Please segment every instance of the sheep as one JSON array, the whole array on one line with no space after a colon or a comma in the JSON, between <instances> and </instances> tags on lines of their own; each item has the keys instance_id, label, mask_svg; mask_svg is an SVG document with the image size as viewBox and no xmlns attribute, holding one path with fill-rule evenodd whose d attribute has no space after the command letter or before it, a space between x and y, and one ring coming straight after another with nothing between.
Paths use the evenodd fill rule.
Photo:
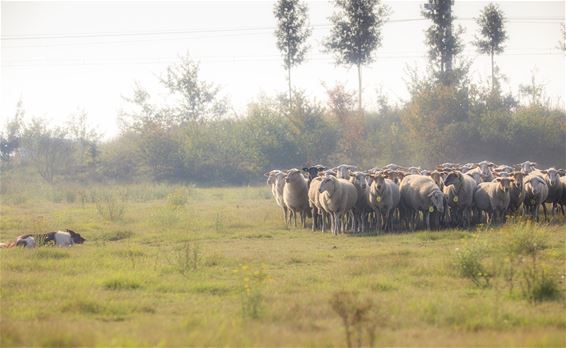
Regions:
<instances>
[{"instance_id":1,"label":"sheep","mask_svg":"<svg viewBox=\"0 0 566 348\"><path fill-rule=\"evenodd\" d=\"M278 170L273 170L263 175L268 176L267 183L269 185L271 185L271 189L272 193L277 205L282 209L286 225L288 221L288 210L283 200L283 192L285 184L285 177L286 173L282 171Z\"/></svg>"},{"instance_id":2,"label":"sheep","mask_svg":"<svg viewBox=\"0 0 566 348\"><path fill-rule=\"evenodd\" d=\"M560 182L562 187L562 191L561 198L559 203L561 208L562 214L565 215L565 212L564 207L566 204L566 171L560 178Z\"/></svg>"},{"instance_id":3,"label":"sheep","mask_svg":"<svg viewBox=\"0 0 566 348\"><path fill-rule=\"evenodd\" d=\"M552 214L554 215L560 201L562 197L562 193L563 189L560 180L560 176L558 172L555 168L548 168L550 169L539 171L543 174L543 178L548 186L548 195L544 203L548 203L552 204Z\"/></svg>"},{"instance_id":4,"label":"sheep","mask_svg":"<svg viewBox=\"0 0 566 348\"><path fill-rule=\"evenodd\" d=\"M510 200L508 208L508 212L514 214L518 212L520 207L524 200L525 196L523 181L525 174L521 172L512 172L511 175L515 180L511 183L510 194Z\"/></svg>"},{"instance_id":5,"label":"sheep","mask_svg":"<svg viewBox=\"0 0 566 348\"><path fill-rule=\"evenodd\" d=\"M375 212L381 214L381 229L385 231L391 230L393 213L398 206L400 201L400 196L399 185L392 180L387 178L381 174L375 174L370 176L372 177L372 182L369 188L367 197L369 205Z\"/></svg>"},{"instance_id":6,"label":"sheep","mask_svg":"<svg viewBox=\"0 0 566 348\"><path fill-rule=\"evenodd\" d=\"M320 175L311 181L308 192L308 198L313 220L312 227L313 232L317 228L321 228L323 233L325 230L325 217L326 213L320 204L320 197L319 188L323 178Z\"/></svg>"},{"instance_id":7,"label":"sheep","mask_svg":"<svg viewBox=\"0 0 566 348\"><path fill-rule=\"evenodd\" d=\"M294 225L296 226L297 213L299 215L304 229L306 226L306 217L309 206L307 181L298 169L295 168L288 171L285 177L285 184L283 190L283 201L285 205L294 215Z\"/></svg>"},{"instance_id":8,"label":"sheep","mask_svg":"<svg viewBox=\"0 0 566 348\"><path fill-rule=\"evenodd\" d=\"M407 175L402 180L400 184L400 206L405 216L409 218L409 225L413 230L416 226L415 215L423 211L426 228L430 230L430 214L435 212L444 213L444 195L437 185L435 184L433 179L427 176L417 175Z\"/></svg>"},{"instance_id":9,"label":"sheep","mask_svg":"<svg viewBox=\"0 0 566 348\"><path fill-rule=\"evenodd\" d=\"M323 178L319 188L320 198L320 203L323 208L331 214L331 230L335 235L345 230L345 225L343 222L343 216L349 212L354 206L357 200L357 191L354 185L347 180L338 178L331 175L328 175Z\"/></svg>"},{"instance_id":10,"label":"sheep","mask_svg":"<svg viewBox=\"0 0 566 348\"><path fill-rule=\"evenodd\" d=\"M336 172L337 174L337 178L344 179L348 180L349 178L350 169L351 170L358 168L355 166L343 164L330 169Z\"/></svg>"},{"instance_id":11,"label":"sheep","mask_svg":"<svg viewBox=\"0 0 566 348\"><path fill-rule=\"evenodd\" d=\"M408 169L407 167L407 172L410 174L416 175L417 174L421 174L422 170L421 167L409 167Z\"/></svg>"},{"instance_id":12,"label":"sheep","mask_svg":"<svg viewBox=\"0 0 566 348\"><path fill-rule=\"evenodd\" d=\"M548 187L544 179L536 174L532 173L523 178L523 183L525 192L525 196L523 204L525 214L528 214L535 218L538 223L539 219L538 213L539 209L539 206L542 205L544 213L546 220L546 207L544 206L544 202L547 198L548 194Z\"/></svg>"},{"instance_id":13,"label":"sheep","mask_svg":"<svg viewBox=\"0 0 566 348\"><path fill-rule=\"evenodd\" d=\"M477 186L477 184L474 179L466 175L459 171L455 171L448 174L443 182L444 186L444 193L449 195L447 203L450 208L452 216L458 223L464 227L470 224L470 215L473 204L473 200L474 192Z\"/></svg>"},{"instance_id":14,"label":"sheep","mask_svg":"<svg viewBox=\"0 0 566 348\"><path fill-rule=\"evenodd\" d=\"M302 170L308 174L308 186L310 187L312 180L316 178L319 174L321 172L327 169L326 167L319 164L316 164L318 165L307 167L303 167Z\"/></svg>"},{"instance_id":15,"label":"sheep","mask_svg":"<svg viewBox=\"0 0 566 348\"><path fill-rule=\"evenodd\" d=\"M367 220L368 214L371 210L368 202L367 185L368 187L366 178L369 174L362 172L351 172L350 175L350 181L356 188L358 197L356 203L353 208L353 230L356 232L364 232L367 224Z\"/></svg>"},{"instance_id":16,"label":"sheep","mask_svg":"<svg viewBox=\"0 0 566 348\"><path fill-rule=\"evenodd\" d=\"M475 167L475 168L465 171L465 174L473 178L476 182L476 184L481 184L479 183L483 182L481 169L479 167Z\"/></svg>"},{"instance_id":17,"label":"sheep","mask_svg":"<svg viewBox=\"0 0 566 348\"><path fill-rule=\"evenodd\" d=\"M537 163L536 162L526 161L525 162L518 164L515 165L515 169L516 169L524 173L524 174L528 174L536 170Z\"/></svg>"},{"instance_id":18,"label":"sheep","mask_svg":"<svg viewBox=\"0 0 566 348\"><path fill-rule=\"evenodd\" d=\"M491 182L486 182L478 184L473 197L475 206L481 211L487 212L487 223L492 224L497 223L499 219L504 223L505 217L505 213L509 205L510 197L510 184L516 179L512 178L496 178Z\"/></svg>"},{"instance_id":19,"label":"sheep","mask_svg":"<svg viewBox=\"0 0 566 348\"><path fill-rule=\"evenodd\" d=\"M442 191L444 186L443 177L443 172L436 170L433 171L426 175L430 176L439 187Z\"/></svg>"}]
</instances>

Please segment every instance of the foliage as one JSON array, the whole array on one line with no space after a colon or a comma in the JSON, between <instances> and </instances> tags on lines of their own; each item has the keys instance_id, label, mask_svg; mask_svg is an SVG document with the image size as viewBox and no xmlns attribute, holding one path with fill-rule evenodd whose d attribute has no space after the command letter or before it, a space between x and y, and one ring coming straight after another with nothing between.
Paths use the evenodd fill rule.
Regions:
<instances>
[{"instance_id":1,"label":"foliage","mask_svg":"<svg viewBox=\"0 0 566 348\"><path fill-rule=\"evenodd\" d=\"M340 291L333 294L330 300L330 304L332 308L341 319L346 337L346 343L349 348L354 346L363 347L364 336L367 336L368 342L368 346L373 347L375 343L377 325L383 319L378 316L377 308L371 298L362 299L357 292Z\"/></svg>"},{"instance_id":2,"label":"foliage","mask_svg":"<svg viewBox=\"0 0 566 348\"><path fill-rule=\"evenodd\" d=\"M102 192L96 196L96 208L99 215L110 221L122 220L126 210L126 199L123 195L107 192Z\"/></svg>"},{"instance_id":3,"label":"foliage","mask_svg":"<svg viewBox=\"0 0 566 348\"><path fill-rule=\"evenodd\" d=\"M487 269L483 262L489 252L485 244L476 241L472 243L463 245L462 247L456 248L454 259L454 265L461 277L468 278L478 287L486 287L490 286L490 281L493 276L492 272L487 270Z\"/></svg>"},{"instance_id":4,"label":"foliage","mask_svg":"<svg viewBox=\"0 0 566 348\"><path fill-rule=\"evenodd\" d=\"M508 39L504 26L505 19L502 11L499 6L492 3L489 3L482 11L476 21L480 29L481 38L476 36L473 45L477 47L479 53L489 54L491 58L492 89L495 85L494 60L494 55L502 53L504 49L503 43Z\"/></svg>"},{"instance_id":5,"label":"foliage","mask_svg":"<svg viewBox=\"0 0 566 348\"><path fill-rule=\"evenodd\" d=\"M463 72L461 67L455 69L453 66L454 60L463 50L463 44L461 38L463 31L461 27L454 29L452 12L453 0L428 0L422 9L421 14L426 18L432 20L433 24L426 30L426 42L429 47L428 53L432 68L436 79L446 85L457 83L461 79Z\"/></svg>"},{"instance_id":6,"label":"foliage","mask_svg":"<svg viewBox=\"0 0 566 348\"><path fill-rule=\"evenodd\" d=\"M189 277L189 275L195 272L200 268L202 256L199 244L193 241L185 241L172 252L167 258L168 261L174 269L176 271L184 277Z\"/></svg>"},{"instance_id":7,"label":"foliage","mask_svg":"<svg viewBox=\"0 0 566 348\"><path fill-rule=\"evenodd\" d=\"M358 106L361 111L362 106L361 95L361 66L371 63L374 60L373 53L382 44L382 27L388 17L390 12L390 8L384 5L378 0L336 0L335 5L336 9L334 13L330 18L332 25L331 32L324 45L328 51L333 52L337 63L351 66L354 65L358 67L358 80L359 84L358 97Z\"/></svg>"},{"instance_id":8,"label":"foliage","mask_svg":"<svg viewBox=\"0 0 566 348\"><path fill-rule=\"evenodd\" d=\"M277 40L276 44L283 57L285 69L288 71L289 95L289 101L292 101L291 88L291 71L292 67L301 64L308 49L306 42L313 30L308 26L308 16L306 4L302 3L298 0L279 0L274 6L273 11L278 23L275 33Z\"/></svg>"},{"instance_id":9,"label":"foliage","mask_svg":"<svg viewBox=\"0 0 566 348\"><path fill-rule=\"evenodd\" d=\"M242 310L242 315L244 318L259 319L262 313L262 310L264 298L262 291L263 286L268 277L268 276L263 267L254 268L247 264L243 264L238 268L233 271L239 275L240 285L240 291Z\"/></svg>"},{"instance_id":10,"label":"foliage","mask_svg":"<svg viewBox=\"0 0 566 348\"><path fill-rule=\"evenodd\" d=\"M481 37L476 36L473 43L477 48L480 53L493 55L494 54L498 54L503 52L504 48L503 44L508 38L504 25L505 20L503 12L497 4L489 3L482 11L476 21L476 22L480 29Z\"/></svg>"}]
</instances>

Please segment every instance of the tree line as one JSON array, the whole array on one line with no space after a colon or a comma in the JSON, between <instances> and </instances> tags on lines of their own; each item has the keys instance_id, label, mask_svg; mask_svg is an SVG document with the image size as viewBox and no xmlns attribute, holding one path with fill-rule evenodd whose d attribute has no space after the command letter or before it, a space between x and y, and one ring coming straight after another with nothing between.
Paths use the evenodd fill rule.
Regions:
<instances>
[{"instance_id":1,"label":"tree line","mask_svg":"<svg viewBox=\"0 0 566 348\"><path fill-rule=\"evenodd\" d=\"M88 126L86 111L77 112L65 126L54 127L39 119L26 117L22 101L1 134L0 151L3 172L22 172L28 168L50 183L61 181L114 181L125 182L147 180L212 184L243 184L261 180L261 174L270 169L298 167L308 163L351 163L367 168L392 163L432 166L442 162L466 162L484 159L506 163L518 163L530 158L545 166L566 166L566 113L544 98L543 87L534 81L520 88L520 95L504 94L501 87L502 78L493 57L503 51L506 38L504 13L494 4L487 5L477 18L480 30L473 43L481 53L490 54L493 72L489 81L477 83L470 82L467 62L461 55L464 45L460 37L462 29L454 27L451 0L429 0L422 8L422 15L433 22L424 34L429 51L429 70L423 77L411 72L408 79L409 99L401 105L393 105L381 96L378 110L364 110L361 98L362 66L372 62L374 51L381 45L381 28L392 11L377 0L335 0L335 12L330 19L332 29L324 47L335 55L336 63L357 66L359 84L357 93L339 85L327 88L325 102L317 102L291 84L291 69L302 62L307 51L309 34L307 5L297 0L279 0L273 9L278 23L275 34L288 76L288 92L274 97L259 97L251 102L243 115L230 115L230 104L220 96L218 87L200 77L199 63L186 56L167 68L159 80L168 93L167 103L157 104L144 86L138 85L126 100L129 109L119 115L121 134L113 140L102 142L99 134Z\"/></svg>"}]
</instances>

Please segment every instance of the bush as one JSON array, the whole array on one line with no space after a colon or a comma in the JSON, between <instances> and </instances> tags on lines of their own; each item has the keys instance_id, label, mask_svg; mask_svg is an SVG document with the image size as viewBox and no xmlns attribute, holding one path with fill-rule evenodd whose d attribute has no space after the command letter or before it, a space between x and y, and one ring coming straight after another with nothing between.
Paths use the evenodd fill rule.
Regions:
<instances>
[{"instance_id":1,"label":"bush","mask_svg":"<svg viewBox=\"0 0 566 348\"><path fill-rule=\"evenodd\" d=\"M375 343L377 325L382 320L373 301L369 298L361 299L357 292L351 292L341 291L333 294L330 300L330 304L333 310L340 316L345 331L347 347L351 348L356 341L357 347L361 347L363 342L363 334L366 333L368 340L368 346L373 347Z\"/></svg>"},{"instance_id":2,"label":"bush","mask_svg":"<svg viewBox=\"0 0 566 348\"><path fill-rule=\"evenodd\" d=\"M170 257L168 257L169 263L173 266L175 270L179 272L182 276L187 277L190 273L194 272L199 268L201 261L201 254L199 245L194 242L186 241L182 246L172 252Z\"/></svg>"},{"instance_id":3,"label":"bush","mask_svg":"<svg viewBox=\"0 0 566 348\"><path fill-rule=\"evenodd\" d=\"M462 277L470 279L477 287L488 287L493 274L487 270L482 262L483 262L487 255L487 250L486 245L475 240L472 244L466 245L460 248L457 248L454 257L454 265L459 275Z\"/></svg>"},{"instance_id":4,"label":"bush","mask_svg":"<svg viewBox=\"0 0 566 348\"><path fill-rule=\"evenodd\" d=\"M111 193L105 193L97 195L96 200L96 205L98 214L104 218L108 220L113 221L122 219L126 209L126 203L124 197L118 197L118 195Z\"/></svg>"},{"instance_id":5,"label":"bush","mask_svg":"<svg viewBox=\"0 0 566 348\"><path fill-rule=\"evenodd\" d=\"M263 285L267 278L267 275L262 267L255 270L248 265L243 264L233 272L240 274L240 289L242 309L242 315L244 318L259 319L262 313L264 296L263 296L262 291Z\"/></svg>"},{"instance_id":6,"label":"bush","mask_svg":"<svg viewBox=\"0 0 566 348\"><path fill-rule=\"evenodd\" d=\"M188 200L189 193L186 189L182 188L177 188L172 192L168 195L167 200L169 205L175 209L184 207L187 204Z\"/></svg>"}]
</instances>

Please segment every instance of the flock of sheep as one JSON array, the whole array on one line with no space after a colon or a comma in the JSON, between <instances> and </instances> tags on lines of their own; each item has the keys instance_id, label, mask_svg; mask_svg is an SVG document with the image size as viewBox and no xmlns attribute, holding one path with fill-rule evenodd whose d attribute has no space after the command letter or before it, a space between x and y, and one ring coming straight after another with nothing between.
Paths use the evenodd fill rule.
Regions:
<instances>
[{"instance_id":1,"label":"flock of sheep","mask_svg":"<svg viewBox=\"0 0 566 348\"><path fill-rule=\"evenodd\" d=\"M403 229L414 230L422 226L428 229L446 227L466 227L479 223L495 224L505 222L507 214L516 215L521 214L539 220L539 209L542 205L546 220L547 212L545 203L550 203L553 215L560 206L563 216L566 203L566 170L551 168L545 170L537 169L535 162L527 161L514 166L498 165L488 161L476 163L458 164L445 162L432 171L414 167L407 168L394 164L365 171L355 171L356 166L342 165L329 169L321 165L306 167L302 169L275 170L265 173L277 205L282 208L286 225L293 219L296 227L298 215L305 229L307 217L312 217L312 229L330 230L335 234L347 231L364 232L370 229L382 230Z\"/></svg>"}]
</instances>

